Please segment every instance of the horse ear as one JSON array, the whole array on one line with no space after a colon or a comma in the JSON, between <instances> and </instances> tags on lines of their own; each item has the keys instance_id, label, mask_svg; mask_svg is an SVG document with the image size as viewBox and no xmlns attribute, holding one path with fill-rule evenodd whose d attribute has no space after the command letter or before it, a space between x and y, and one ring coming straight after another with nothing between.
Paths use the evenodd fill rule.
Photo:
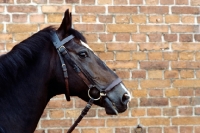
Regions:
<instances>
[{"instance_id":1,"label":"horse ear","mask_svg":"<svg viewBox=\"0 0 200 133\"><path fill-rule=\"evenodd\" d=\"M72 26L72 16L70 11L69 13L69 9L67 9L64 14L64 17L60 26L58 29L58 32L65 35L67 34L69 30Z\"/></svg>"}]
</instances>

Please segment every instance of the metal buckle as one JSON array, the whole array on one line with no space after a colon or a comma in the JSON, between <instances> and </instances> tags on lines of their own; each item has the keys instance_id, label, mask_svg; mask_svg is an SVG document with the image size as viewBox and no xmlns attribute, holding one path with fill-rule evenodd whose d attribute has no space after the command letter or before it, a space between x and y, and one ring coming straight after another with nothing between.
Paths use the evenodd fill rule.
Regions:
<instances>
[{"instance_id":1,"label":"metal buckle","mask_svg":"<svg viewBox=\"0 0 200 133\"><path fill-rule=\"evenodd\" d=\"M65 49L66 49L63 45L61 46L60 46L58 50L60 50L58 51L62 53Z\"/></svg>"},{"instance_id":2,"label":"metal buckle","mask_svg":"<svg viewBox=\"0 0 200 133\"><path fill-rule=\"evenodd\" d=\"M102 96L101 92L98 98L93 98L90 94L90 92L92 88L96 88L95 85L91 85L89 88L88 93L89 98L95 101L99 100Z\"/></svg>"}]
</instances>

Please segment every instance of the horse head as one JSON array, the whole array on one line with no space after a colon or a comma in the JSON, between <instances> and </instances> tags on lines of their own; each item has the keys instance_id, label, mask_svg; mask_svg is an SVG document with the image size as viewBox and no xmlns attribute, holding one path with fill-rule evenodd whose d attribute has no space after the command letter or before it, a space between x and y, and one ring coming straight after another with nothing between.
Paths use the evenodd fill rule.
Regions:
<instances>
[{"instance_id":1,"label":"horse head","mask_svg":"<svg viewBox=\"0 0 200 133\"><path fill-rule=\"evenodd\" d=\"M69 95L73 96L77 96L86 101L90 99L95 100L95 104L106 108L105 109L107 114L117 114L123 112L127 109L127 105L130 99L130 94L122 82L119 78L101 59L96 56L94 51L88 46L86 41L84 37L80 34L75 33L80 33L72 28L72 16L68 9L65 11L64 17L60 26L53 34L53 40L57 48L58 52L61 51L63 57L62 57L66 65L65 71L66 75L68 90L64 91L69 101Z\"/></svg>"}]
</instances>

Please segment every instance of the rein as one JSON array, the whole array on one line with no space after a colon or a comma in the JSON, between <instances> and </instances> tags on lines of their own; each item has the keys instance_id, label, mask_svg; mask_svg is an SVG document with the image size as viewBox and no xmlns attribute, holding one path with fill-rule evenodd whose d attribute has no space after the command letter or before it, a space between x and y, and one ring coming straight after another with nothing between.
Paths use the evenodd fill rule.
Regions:
<instances>
[{"instance_id":1,"label":"rein","mask_svg":"<svg viewBox=\"0 0 200 133\"><path fill-rule=\"evenodd\" d=\"M87 113L91 107L93 103L93 102L101 99L101 97L105 97L107 93L108 92L114 87L120 83L122 82L120 78L115 79L113 82L104 89L98 89L96 86L96 85L90 83L90 81L89 81L81 70L71 58L67 50L64 45L65 44L72 40L74 37L75 36L71 35L67 37L61 41L60 40L57 35L55 31L51 31L51 39L56 49L59 56L62 68L65 81L66 93L66 97L67 101L70 101L70 96L68 78L68 74L66 65L64 59L66 60L75 71L81 78L88 87L88 95L90 99L86 106L83 110L80 115L74 123L70 128L67 133L71 133L82 119ZM91 92L92 88L95 88L99 90L100 92L99 97L97 98L93 98L90 94L90 90Z\"/></svg>"}]
</instances>

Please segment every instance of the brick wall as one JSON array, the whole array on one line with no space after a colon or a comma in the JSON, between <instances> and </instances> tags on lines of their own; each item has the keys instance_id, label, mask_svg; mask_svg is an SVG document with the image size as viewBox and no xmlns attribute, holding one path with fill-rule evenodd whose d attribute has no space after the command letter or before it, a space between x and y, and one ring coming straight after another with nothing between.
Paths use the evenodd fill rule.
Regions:
<instances>
[{"instance_id":1,"label":"brick wall","mask_svg":"<svg viewBox=\"0 0 200 133\"><path fill-rule=\"evenodd\" d=\"M135 133L134 128L141 123L145 133L200 133L200 51L200 15L199 0L0 0L0 54L7 53L14 45L46 26L60 24L63 13L67 7L73 14L73 26L84 34L87 39L89 44L99 56L103 60L122 78L125 84L132 94L132 100L128 110L124 113L117 116L107 116L103 108L93 106L86 118L80 124L74 133ZM63 94L52 99L46 108L35 133L64 133L77 117L86 103L79 99L74 97L71 102L65 101Z\"/></svg>"}]
</instances>

